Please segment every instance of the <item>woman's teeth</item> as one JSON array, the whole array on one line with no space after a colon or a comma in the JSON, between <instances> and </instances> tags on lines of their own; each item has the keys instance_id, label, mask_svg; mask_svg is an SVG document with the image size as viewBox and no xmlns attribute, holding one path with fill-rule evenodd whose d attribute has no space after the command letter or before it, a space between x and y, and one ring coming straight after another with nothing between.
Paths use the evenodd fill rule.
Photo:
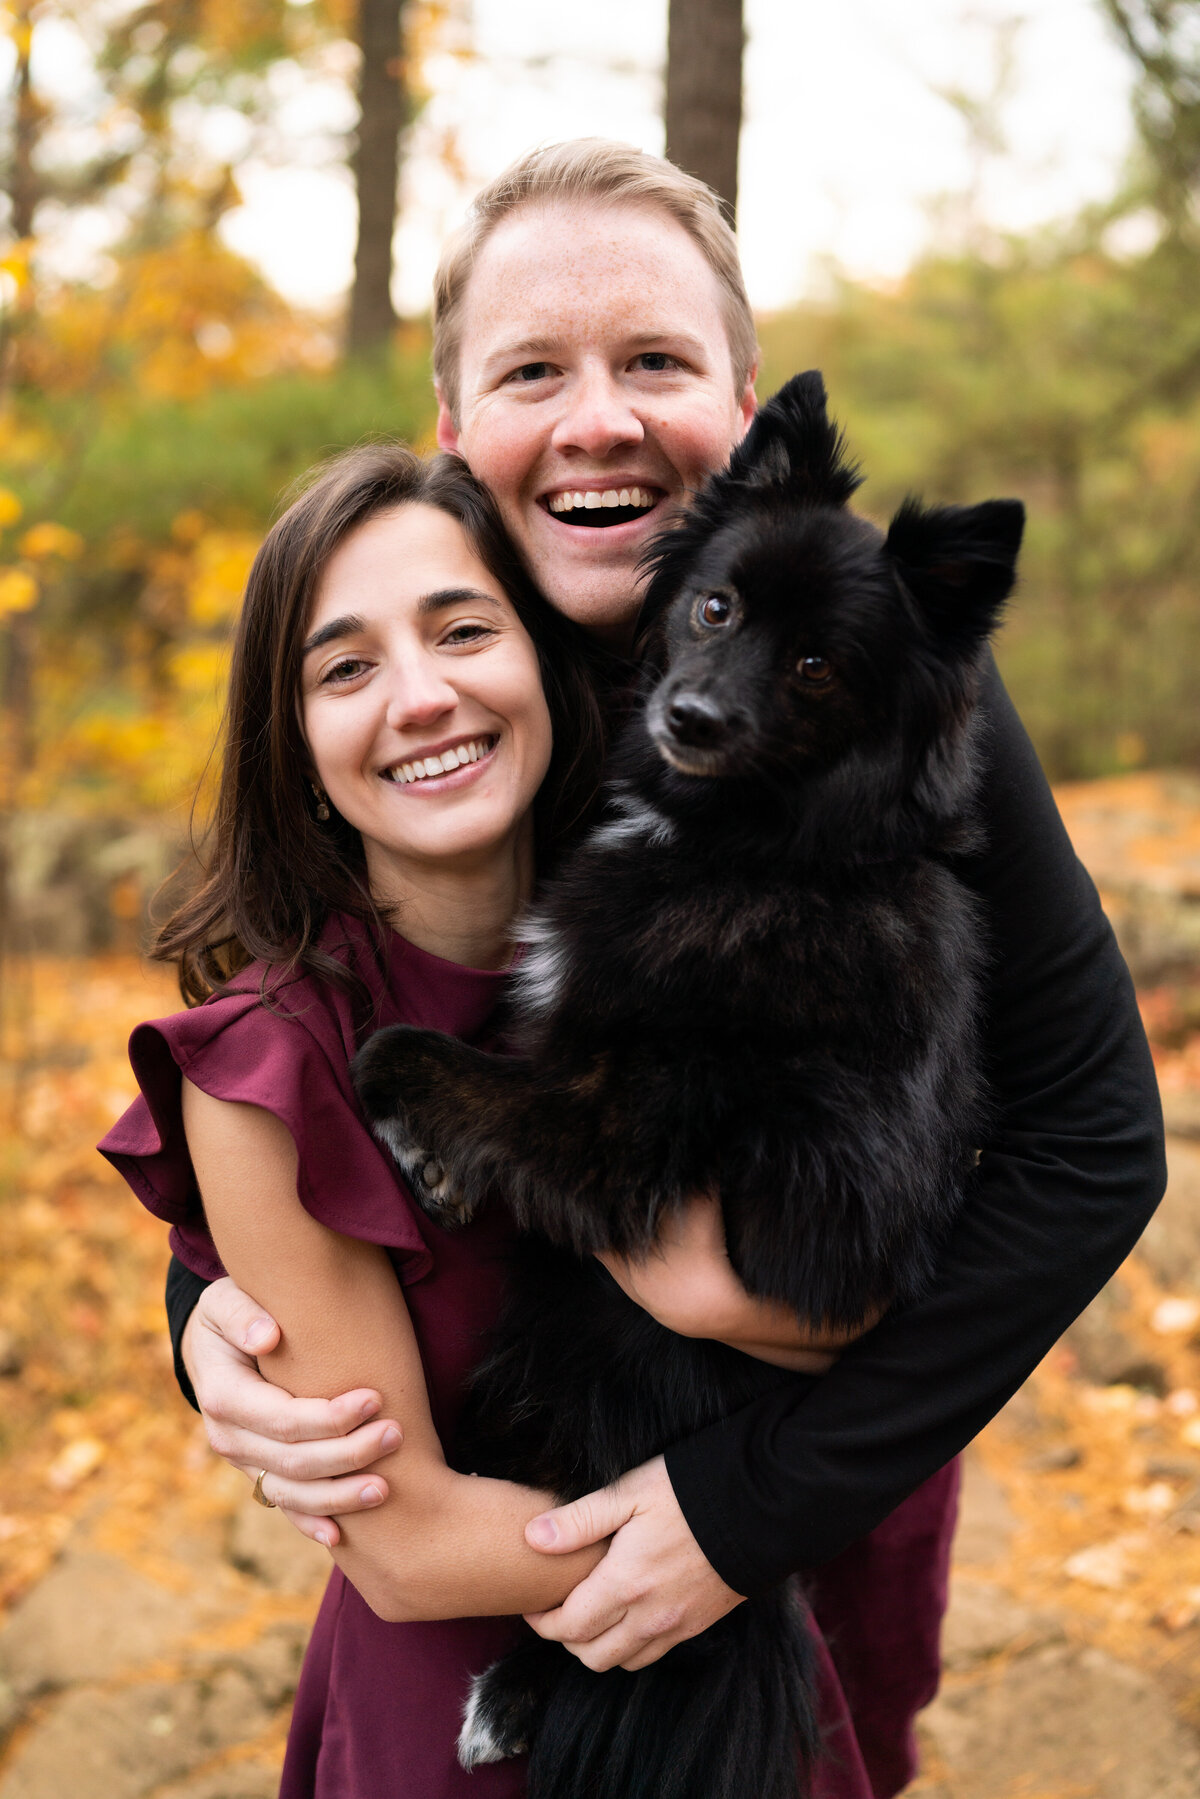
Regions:
<instances>
[{"instance_id":1,"label":"woman's teeth","mask_svg":"<svg viewBox=\"0 0 1200 1799\"><path fill-rule=\"evenodd\" d=\"M652 491L636 487L629 488L565 492L553 496L548 500L549 511L558 514L578 509L595 510L630 506L646 510L656 504L656 496Z\"/></svg>"},{"instance_id":2,"label":"woman's teeth","mask_svg":"<svg viewBox=\"0 0 1200 1799\"><path fill-rule=\"evenodd\" d=\"M479 739L466 741L439 754L398 764L384 771L384 778L398 784L407 784L450 772L460 766L478 761L487 755L494 746L496 738L490 736Z\"/></svg>"}]
</instances>

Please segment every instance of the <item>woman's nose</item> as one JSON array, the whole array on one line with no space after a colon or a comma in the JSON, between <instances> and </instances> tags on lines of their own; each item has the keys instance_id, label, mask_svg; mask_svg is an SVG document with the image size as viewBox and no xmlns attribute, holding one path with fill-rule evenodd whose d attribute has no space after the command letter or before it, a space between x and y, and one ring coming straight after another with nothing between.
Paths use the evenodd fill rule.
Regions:
<instances>
[{"instance_id":1,"label":"woman's nose","mask_svg":"<svg viewBox=\"0 0 1200 1799\"><path fill-rule=\"evenodd\" d=\"M603 458L621 445L640 445L645 434L641 420L617 380L607 371L594 371L583 375L569 386L564 409L551 437L555 450L575 450L597 459Z\"/></svg>"},{"instance_id":2,"label":"woman's nose","mask_svg":"<svg viewBox=\"0 0 1200 1799\"><path fill-rule=\"evenodd\" d=\"M387 711L387 723L392 729L401 730L429 723L452 711L458 702L458 692L434 660L420 655L408 658L391 672Z\"/></svg>"}]
</instances>

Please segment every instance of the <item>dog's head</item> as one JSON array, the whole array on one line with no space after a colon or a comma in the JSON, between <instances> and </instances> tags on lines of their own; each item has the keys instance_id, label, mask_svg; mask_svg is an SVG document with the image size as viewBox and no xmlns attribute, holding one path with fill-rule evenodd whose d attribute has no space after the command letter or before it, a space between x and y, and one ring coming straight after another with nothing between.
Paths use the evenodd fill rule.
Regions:
<instances>
[{"instance_id":1,"label":"dog's head","mask_svg":"<svg viewBox=\"0 0 1200 1799\"><path fill-rule=\"evenodd\" d=\"M1025 511L1018 501L998 500L971 507L928 508L906 500L885 535L846 507L860 480L827 413L821 376L811 372L795 377L760 411L725 471L711 478L680 525L655 545L641 638L658 676L644 720L664 767L661 800L688 803L688 790L718 782L803 789L806 805L839 769L857 771L848 786L860 807L884 804L918 779L969 714L981 651L1012 588Z\"/></svg>"}]
</instances>

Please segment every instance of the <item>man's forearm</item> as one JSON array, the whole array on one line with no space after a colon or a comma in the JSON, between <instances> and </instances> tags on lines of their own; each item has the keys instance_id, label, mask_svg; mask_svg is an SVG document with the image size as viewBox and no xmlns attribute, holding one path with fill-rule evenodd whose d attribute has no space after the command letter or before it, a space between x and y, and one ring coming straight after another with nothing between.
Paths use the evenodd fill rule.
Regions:
<instances>
[{"instance_id":1,"label":"man's forearm","mask_svg":"<svg viewBox=\"0 0 1200 1799\"><path fill-rule=\"evenodd\" d=\"M176 1378L184 1398L193 1409L199 1410L193 1386L183 1359L182 1348L184 1332L201 1295L211 1283L191 1271L173 1254L167 1270L165 1301Z\"/></svg>"}]
</instances>

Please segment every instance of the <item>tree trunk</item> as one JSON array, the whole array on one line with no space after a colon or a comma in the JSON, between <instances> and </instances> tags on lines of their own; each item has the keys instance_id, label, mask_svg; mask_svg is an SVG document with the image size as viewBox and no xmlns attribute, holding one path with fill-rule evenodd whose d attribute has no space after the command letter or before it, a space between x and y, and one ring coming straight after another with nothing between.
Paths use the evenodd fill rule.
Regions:
<instances>
[{"instance_id":1,"label":"tree trunk","mask_svg":"<svg viewBox=\"0 0 1200 1799\"><path fill-rule=\"evenodd\" d=\"M669 7L665 118L667 158L712 186L725 203L731 221L736 215L738 152L742 112L742 71L744 40L743 0L670 0Z\"/></svg>"},{"instance_id":2,"label":"tree trunk","mask_svg":"<svg viewBox=\"0 0 1200 1799\"><path fill-rule=\"evenodd\" d=\"M30 0L22 0L14 9L13 36L16 49L16 67L14 77L14 131L10 182L11 228L16 239L27 240L32 237L34 212L40 195L33 157L40 133L42 109L32 88L30 62L32 27Z\"/></svg>"},{"instance_id":3,"label":"tree trunk","mask_svg":"<svg viewBox=\"0 0 1200 1799\"><path fill-rule=\"evenodd\" d=\"M362 58L358 92L360 119L352 165L358 201L358 230L347 336L348 349L352 354L377 350L386 343L397 322L390 292L401 133L406 121L407 99L402 48L402 19L406 0L359 0L358 41Z\"/></svg>"}]
</instances>

